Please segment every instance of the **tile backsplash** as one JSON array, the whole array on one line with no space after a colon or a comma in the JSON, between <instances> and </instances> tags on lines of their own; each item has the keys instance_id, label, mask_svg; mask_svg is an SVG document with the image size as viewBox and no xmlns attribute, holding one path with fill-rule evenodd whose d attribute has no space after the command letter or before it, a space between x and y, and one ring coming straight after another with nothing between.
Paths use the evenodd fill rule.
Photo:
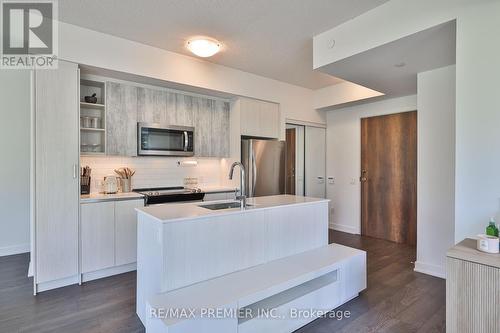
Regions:
<instances>
[{"instance_id":1,"label":"tile backsplash","mask_svg":"<svg viewBox=\"0 0 500 333\"><path fill-rule=\"evenodd\" d=\"M80 161L82 167L88 165L92 170L91 193L98 192L96 181L101 180L106 176L111 175L116 175L113 170L122 167L128 167L136 171L135 175L132 178L132 188L162 187L175 186L184 186L184 177L191 177L198 178L198 186L216 186L223 183L222 178L224 165L219 158L196 158L162 157L123 157L103 156L95 157L83 156ZM198 166L179 166L177 162L183 160L197 160Z\"/></svg>"}]
</instances>

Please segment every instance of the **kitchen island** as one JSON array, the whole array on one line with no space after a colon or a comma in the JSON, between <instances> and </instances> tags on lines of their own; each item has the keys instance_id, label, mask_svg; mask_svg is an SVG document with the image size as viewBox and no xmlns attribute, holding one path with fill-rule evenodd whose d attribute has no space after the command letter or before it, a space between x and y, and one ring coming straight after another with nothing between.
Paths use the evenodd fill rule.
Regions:
<instances>
[{"instance_id":1,"label":"kitchen island","mask_svg":"<svg viewBox=\"0 0 500 333\"><path fill-rule=\"evenodd\" d=\"M328 200L289 195L248 198L246 208L223 208L229 201L200 202L179 204L157 205L138 209L137 301L137 313L145 325L150 315L147 311L147 304L159 294L182 290L222 276L229 276L235 272L244 272L250 268L276 261L283 258L291 258L295 255L328 246ZM349 297L355 296L363 288L355 290ZM270 277L264 275L259 278L266 279ZM365 281L362 275L361 284Z\"/></svg>"}]
</instances>

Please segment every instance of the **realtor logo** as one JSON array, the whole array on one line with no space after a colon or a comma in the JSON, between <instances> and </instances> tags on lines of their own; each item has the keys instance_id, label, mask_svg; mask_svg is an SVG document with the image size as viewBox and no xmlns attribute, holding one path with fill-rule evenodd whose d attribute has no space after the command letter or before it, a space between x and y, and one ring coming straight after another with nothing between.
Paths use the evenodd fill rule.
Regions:
<instances>
[{"instance_id":1,"label":"realtor logo","mask_svg":"<svg viewBox=\"0 0 500 333\"><path fill-rule=\"evenodd\" d=\"M15 1L11 0L1 0L2 35L1 52L1 68L13 68L18 69L35 68L39 69L48 68L56 68L57 64L56 49L57 51L57 6L57 2L53 0L47 1L43 1L31 2L19 0Z\"/></svg>"}]
</instances>

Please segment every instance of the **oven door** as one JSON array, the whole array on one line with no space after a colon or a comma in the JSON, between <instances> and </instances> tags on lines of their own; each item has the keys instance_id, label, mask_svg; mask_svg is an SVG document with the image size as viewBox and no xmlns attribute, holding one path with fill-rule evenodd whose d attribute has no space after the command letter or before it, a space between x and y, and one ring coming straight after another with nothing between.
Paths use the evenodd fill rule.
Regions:
<instances>
[{"instance_id":1,"label":"oven door","mask_svg":"<svg viewBox=\"0 0 500 333\"><path fill-rule=\"evenodd\" d=\"M138 156L194 156L194 127L176 126L146 123L138 123Z\"/></svg>"}]
</instances>

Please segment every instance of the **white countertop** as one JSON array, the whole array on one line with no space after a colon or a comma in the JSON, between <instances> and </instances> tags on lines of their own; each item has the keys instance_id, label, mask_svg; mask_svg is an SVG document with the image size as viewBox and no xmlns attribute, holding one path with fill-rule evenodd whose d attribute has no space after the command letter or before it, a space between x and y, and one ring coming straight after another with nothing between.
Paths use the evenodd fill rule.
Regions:
<instances>
[{"instance_id":1,"label":"white countertop","mask_svg":"<svg viewBox=\"0 0 500 333\"><path fill-rule=\"evenodd\" d=\"M155 205L137 209L137 211L144 213L163 223L170 222L174 222L215 216L237 214L242 214L256 210L263 209L270 209L282 206L295 205L305 205L329 201L328 199L324 199L307 197L290 195L277 195L272 196L248 198L246 203L252 205L243 210L239 208L215 210L199 207L201 205L206 205L212 203L218 203L227 202L233 200L225 200L206 202Z\"/></svg>"},{"instance_id":2,"label":"white countertop","mask_svg":"<svg viewBox=\"0 0 500 333\"><path fill-rule=\"evenodd\" d=\"M128 200L141 199L145 197L141 194L133 192L129 192L127 193L106 194L96 193L92 193L89 195L81 195L80 199L80 203L90 203L108 201L115 201Z\"/></svg>"}]
</instances>

